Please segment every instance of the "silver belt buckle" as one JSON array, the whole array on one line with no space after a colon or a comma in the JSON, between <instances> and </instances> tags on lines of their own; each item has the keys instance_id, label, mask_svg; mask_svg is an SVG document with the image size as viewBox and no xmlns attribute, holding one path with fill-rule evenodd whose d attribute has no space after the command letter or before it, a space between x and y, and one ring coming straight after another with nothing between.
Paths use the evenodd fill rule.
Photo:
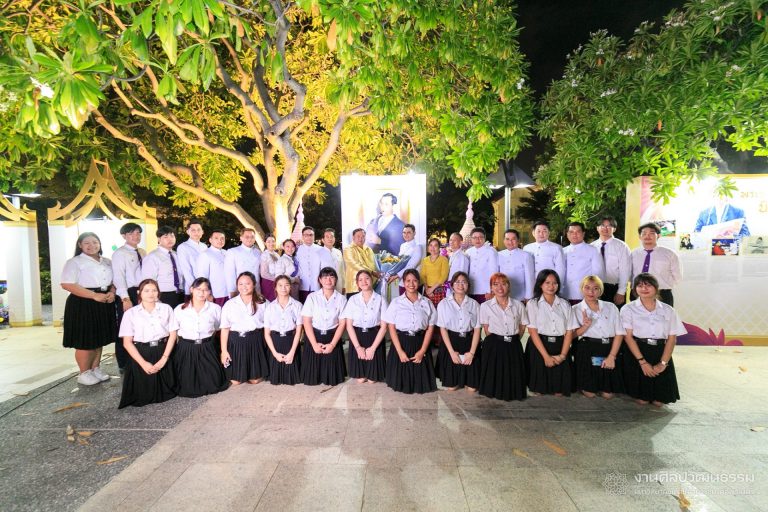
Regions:
<instances>
[{"instance_id":1,"label":"silver belt buckle","mask_svg":"<svg viewBox=\"0 0 768 512\"><path fill-rule=\"evenodd\" d=\"M503 336L503 341L508 342L512 342L513 338L513 336L508 335L504 335L506 336Z\"/></svg>"},{"instance_id":2,"label":"silver belt buckle","mask_svg":"<svg viewBox=\"0 0 768 512\"><path fill-rule=\"evenodd\" d=\"M459 337L464 338L467 336L467 333L462 331L463 332L459 332Z\"/></svg>"},{"instance_id":3,"label":"silver belt buckle","mask_svg":"<svg viewBox=\"0 0 768 512\"><path fill-rule=\"evenodd\" d=\"M100 289L100 291L105 292L109 289L108 288L107 286L101 286Z\"/></svg>"},{"instance_id":4,"label":"silver belt buckle","mask_svg":"<svg viewBox=\"0 0 768 512\"><path fill-rule=\"evenodd\" d=\"M282 331L279 333L280 337L286 337L287 333L283 331Z\"/></svg>"},{"instance_id":5,"label":"silver belt buckle","mask_svg":"<svg viewBox=\"0 0 768 512\"><path fill-rule=\"evenodd\" d=\"M201 345L203 341L202 339L196 339L195 341L194 339L194 344L197 345Z\"/></svg>"},{"instance_id":6,"label":"silver belt buckle","mask_svg":"<svg viewBox=\"0 0 768 512\"><path fill-rule=\"evenodd\" d=\"M247 334L246 332L238 332L240 338L245 338Z\"/></svg>"},{"instance_id":7,"label":"silver belt buckle","mask_svg":"<svg viewBox=\"0 0 768 512\"><path fill-rule=\"evenodd\" d=\"M547 336L547 341L550 343L555 343L557 340L557 338L553 336Z\"/></svg>"},{"instance_id":8,"label":"silver belt buckle","mask_svg":"<svg viewBox=\"0 0 768 512\"><path fill-rule=\"evenodd\" d=\"M327 335L327 330L321 330L320 332L321 336L323 336Z\"/></svg>"},{"instance_id":9,"label":"silver belt buckle","mask_svg":"<svg viewBox=\"0 0 768 512\"><path fill-rule=\"evenodd\" d=\"M658 341L657 340L648 338L649 339L646 339L647 344L651 346L656 346L658 345Z\"/></svg>"},{"instance_id":10,"label":"silver belt buckle","mask_svg":"<svg viewBox=\"0 0 768 512\"><path fill-rule=\"evenodd\" d=\"M365 327L362 327L361 330L362 333L367 333L369 329Z\"/></svg>"},{"instance_id":11,"label":"silver belt buckle","mask_svg":"<svg viewBox=\"0 0 768 512\"><path fill-rule=\"evenodd\" d=\"M416 332L411 330L407 331L408 336L416 336Z\"/></svg>"},{"instance_id":12,"label":"silver belt buckle","mask_svg":"<svg viewBox=\"0 0 768 512\"><path fill-rule=\"evenodd\" d=\"M610 342L610 338L601 338L602 344L609 344Z\"/></svg>"},{"instance_id":13,"label":"silver belt buckle","mask_svg":"<svg viewBox=\"0 0 768 512\"><path fill-rule=\"evenodd\" d=\"M150 341L149 344L150 347L157 347L159 344L159 342L157 341Z\"/></svg>"}]
</instances>

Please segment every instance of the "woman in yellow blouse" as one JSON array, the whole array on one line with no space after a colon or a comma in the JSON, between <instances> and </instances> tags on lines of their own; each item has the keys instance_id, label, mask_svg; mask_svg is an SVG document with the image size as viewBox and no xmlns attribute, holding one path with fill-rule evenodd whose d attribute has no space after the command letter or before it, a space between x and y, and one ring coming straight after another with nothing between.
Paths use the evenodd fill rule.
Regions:
<instances>
[{"instance_id":1,"label":"woman in yellow blouse","mask_svg":"<svg viewBox=\"0 0 768 512\"><path fill-rule=\"evenodd\" d=\"M449 260L444 256L440 255L441 244L437 238L431 238L428 244L428 256L423 259L421 263L421 283L424 287L424 293L436 307L445 296L445 289L444 284L448 280L449 264Z\"/></svg>"}]
</instances>

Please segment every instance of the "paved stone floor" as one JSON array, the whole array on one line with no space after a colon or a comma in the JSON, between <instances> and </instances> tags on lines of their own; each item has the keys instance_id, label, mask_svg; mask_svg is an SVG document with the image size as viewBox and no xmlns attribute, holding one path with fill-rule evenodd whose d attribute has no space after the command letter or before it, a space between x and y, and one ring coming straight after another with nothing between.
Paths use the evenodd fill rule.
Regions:
<instances>
[{"instance_id":1,"label":"paved stone floor","mask_svg":"<svg viewBox=\"0 0 768 512\"><path fill-rule=\"evenodd\" d=\"M681 490L690 502L689 510L732 511L768 510L768 415L764 397L768 384L768 348L677 347L675 357L683 400L666 408L641 407L626 399L532 397L524 402L499 402L460 391L411 396L394 393L382 384L347 383L334 387L243 385L206 399L179 399L138 409L116 410L120 380L76 392L73 378L61 380L24 397L16 397L0 405L0 510L139 510L220 511L469 510L570 511L681 510L677 498ZM84 443L66 441L66 426L93 433ZM55 409L76 402L89 404L54 414ZM108 464L96 464L120 455L127 458Z\"/></svg>"}]
</instances>

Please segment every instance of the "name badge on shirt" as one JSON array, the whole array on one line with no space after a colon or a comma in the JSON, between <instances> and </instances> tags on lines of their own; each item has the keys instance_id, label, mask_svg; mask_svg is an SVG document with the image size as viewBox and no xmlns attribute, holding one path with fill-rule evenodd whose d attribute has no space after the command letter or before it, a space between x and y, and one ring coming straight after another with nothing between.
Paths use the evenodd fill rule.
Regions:
<instances>
[{"instance_id":1,"label":"name badge on shirt","mask_svg":"<svg viewBox=\"0 0 768 512\"><path fill-rule=\"evenodd\" d=\"M555 343L557 341L557 337L551 336L547 336L547 342L551 343Z\"/></svg>"}]
</instances>

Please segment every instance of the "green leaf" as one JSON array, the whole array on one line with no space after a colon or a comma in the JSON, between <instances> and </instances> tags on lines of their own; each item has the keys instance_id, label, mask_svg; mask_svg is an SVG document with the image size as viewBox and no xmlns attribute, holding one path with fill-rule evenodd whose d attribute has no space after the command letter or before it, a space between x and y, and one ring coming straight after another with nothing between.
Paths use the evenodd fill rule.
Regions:
<instances>
[{"instance_id":1,"label":"green leaf","mask_svg":"<svg viewBox=\"0 0 768 512\"><path fill-rule=\"evenodd\" d=\"M208 7L215 17L220 18L224 17L225 14L223 8L217 0L204 0L205 5Z\"/></svg>"},{"instance_id":2,"label":"green leaf","mask_svg":"<svg viewBox=\"0 0 768 512\"><path fill-rule=\"evenodd\" d=\"M204 36L208 36L210 29L209 20L205 8L205 6L202 0L185 0L192 5L192 12L195 24Z\"/></svg>"},{"instance_id":3,"label":"green leaf","mask_svg":"<svg viewBox=\"0 0 768 512\"><path fill-rule=\"evenodd\" d=\"M147 8L134 18L134 25L137 25L141 27L143 34L145 38L149 38L152 32L152 19L153 11L151 8Z\"/></svg>"}]
</instances>

